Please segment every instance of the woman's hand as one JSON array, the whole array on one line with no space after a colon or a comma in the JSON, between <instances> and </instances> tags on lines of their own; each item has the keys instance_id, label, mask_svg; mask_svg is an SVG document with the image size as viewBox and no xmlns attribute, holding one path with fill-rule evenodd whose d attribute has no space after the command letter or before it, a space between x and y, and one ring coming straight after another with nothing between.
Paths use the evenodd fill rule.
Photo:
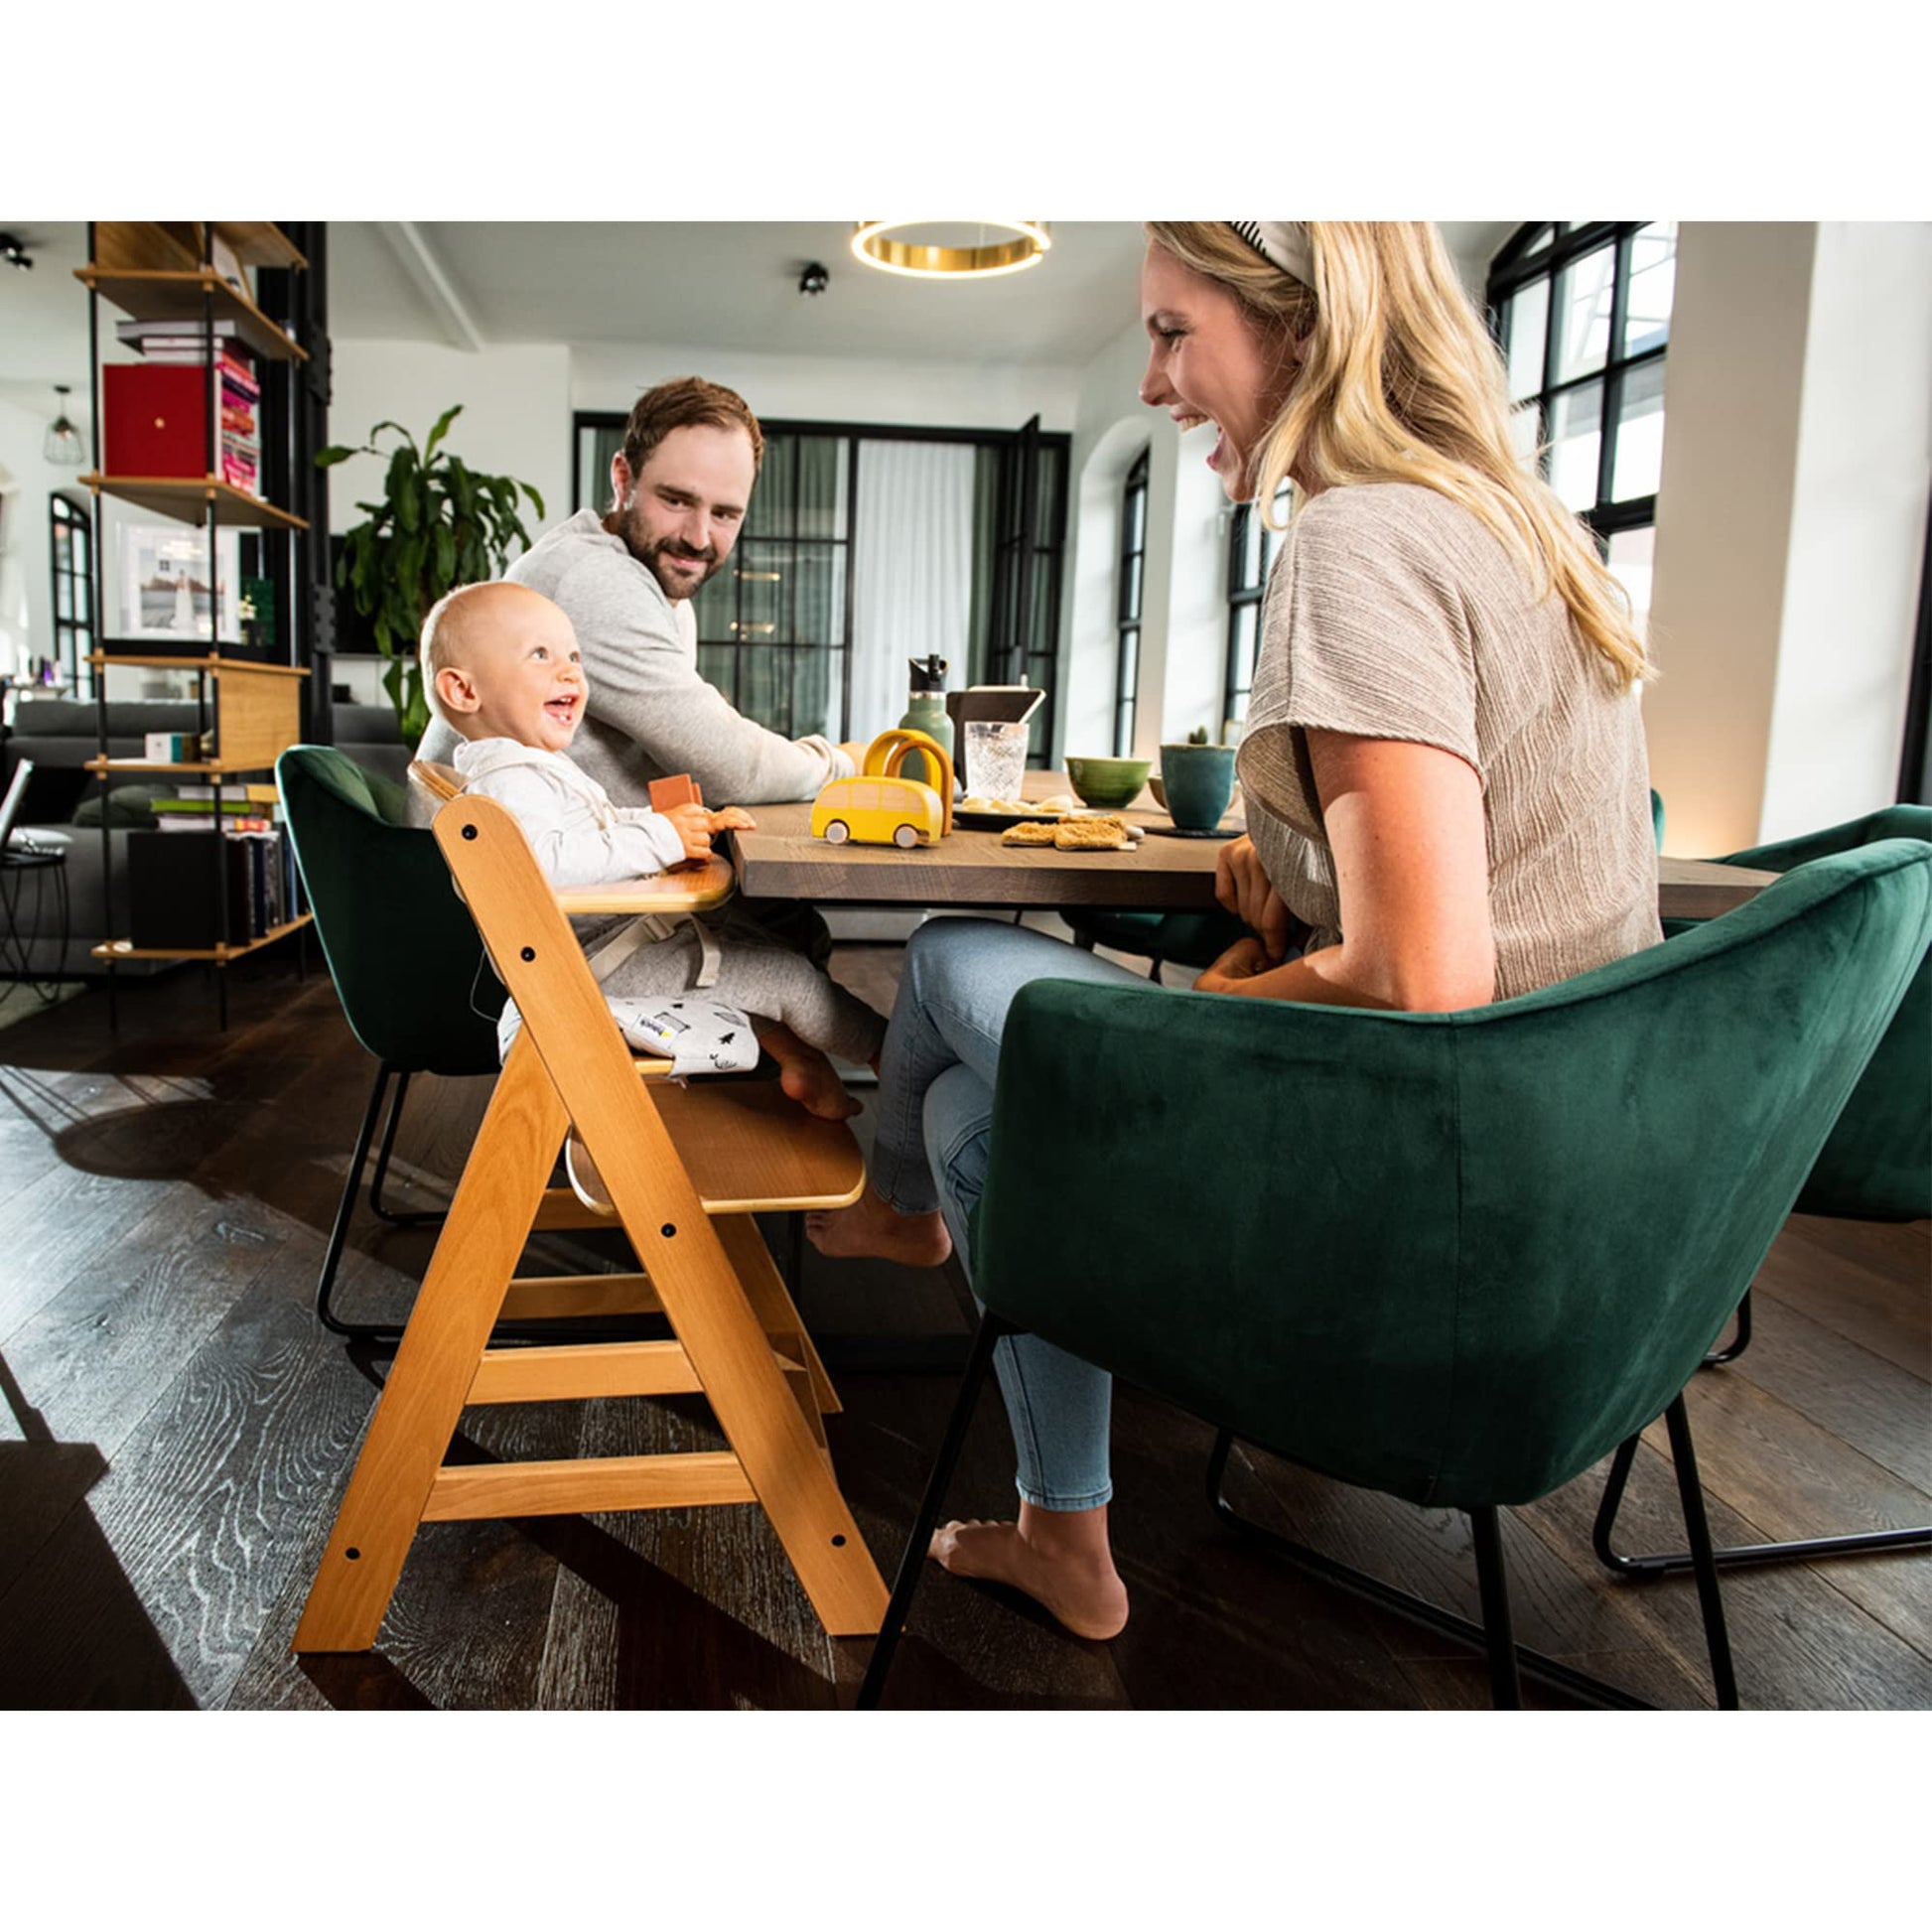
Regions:
<instances>
[{"instance_id":1,"label":"woman's hand","mask_svg":"<svg viewBox=\"0 0 1932 1932\"><path fill-rule=\"evenodd\" d=\"M1291 926L1289 910L1269 883L1250 837L1243 835L1222 846L1216 857L1216 898L1223 908L1241 918L1257 937L1267 964L1277 964L1286 957ZM1224 962L1240 949L1239 945L1214 964L1203 978L1221 971Z\"/></svg>"},{"instance_id":2,"label":"woman's hand","mask_svg":"<svg viewBox=\"0 0 1932 1932\"><path fill-rule=\"evenodd\" d=\"M1250 933L1243 936L1201 973L1194 983L1193 991L1231 993L1243 991L1242 984L1270 970L1277 962L1268 956L1264 941Z\"/></svg>"}]
</instances>

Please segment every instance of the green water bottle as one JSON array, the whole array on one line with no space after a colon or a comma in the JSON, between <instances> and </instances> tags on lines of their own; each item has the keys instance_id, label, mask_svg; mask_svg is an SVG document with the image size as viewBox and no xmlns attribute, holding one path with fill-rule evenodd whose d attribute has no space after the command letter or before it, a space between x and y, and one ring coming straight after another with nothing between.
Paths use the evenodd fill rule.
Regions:
<instances>
[{"instance_id":1,"label":"green water bottle","mask_svg":"<svg viewBox=\"0 0 1932 1932\"><path fill-rule=\"evenodd\" d=\"M949 759L953 757L953 725L945 706L944 689L946 661L935 654L909 660L911 676L907 710L898 722L898 728L922 731L945 750ZM941 790L943 780L932 759L916 752L908 752L900 767L901 774Z\"/></svg>"}]
</instances>

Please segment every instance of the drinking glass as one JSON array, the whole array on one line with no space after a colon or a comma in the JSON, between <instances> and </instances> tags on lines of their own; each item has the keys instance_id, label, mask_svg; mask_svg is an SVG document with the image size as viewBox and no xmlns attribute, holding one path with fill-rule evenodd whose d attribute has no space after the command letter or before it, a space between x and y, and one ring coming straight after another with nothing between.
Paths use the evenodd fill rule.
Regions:
<instances>
[{"instance_id":1,"label":"drinking glass","mask_svg":"<svg viewBox=\"0 0 1932 1932\"><path fill-rule=\"evenodd\" d=\"M966 724L966 772L964 782L971 795L1014 802L1021 798L1030 739L1030 725L1018 722L972 721Z\"/></svg>"}]
</instances>

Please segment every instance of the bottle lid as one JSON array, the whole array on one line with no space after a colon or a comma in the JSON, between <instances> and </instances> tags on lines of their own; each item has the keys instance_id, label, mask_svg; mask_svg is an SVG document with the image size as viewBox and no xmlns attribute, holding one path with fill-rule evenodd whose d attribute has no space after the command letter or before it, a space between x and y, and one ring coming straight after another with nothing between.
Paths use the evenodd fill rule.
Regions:
<instances>
[{"instance_id":1,"label":"bottle lid","mask_svg":"<svg viewBox=\"0 0 1932 1932\"><path fill-rule=\"evenodd\" d=\"M908 660L911 672L911 692L915 694L943 692L947 661L935 654Z\"/></svg>"}]
</instances>

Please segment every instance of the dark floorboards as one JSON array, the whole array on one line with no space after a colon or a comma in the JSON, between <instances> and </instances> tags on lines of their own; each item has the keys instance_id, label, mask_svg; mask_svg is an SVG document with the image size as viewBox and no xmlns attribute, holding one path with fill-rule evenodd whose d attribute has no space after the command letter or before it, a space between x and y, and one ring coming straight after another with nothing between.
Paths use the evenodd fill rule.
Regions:
<instances>
[{"instance_id":1,"label":"dark floorboards","mask_svg":"<svg viewBox=\"0 0 1932 1932\"><path fill-rule=\"evenodd\" d=\"M0 1706L51 1708L829 1709L852 1699L868 1645L825 1638L764 1520L750 1508L441 1524L420 1531L375 1650L364 1656L293 1659L287 1647L388 1359L343 1346L313 1319L314 1283L373 1067L346 1030L327 979L269 954L230 968L230 1026L219 1032L206 976L185 970L123 989L117 1033L98 990L0 1032ZM1456 1644L1301 1573L1215 1518L1202 1486L1211 1431L1126 1389L1117 1398L1114 1531L1134 1618L1112 1644L1074 1640L1024 1599L931 1574L921 1588L888 1701L943 1709L1423 1709L1486 1703L1484 1669ZM1732 1542L1932 1520L1932 1230L1793 1219L1759 1274L1755 1343L1740 1363L1693 1385L1692 1411L1717 1536ZM1916 1555L1727 1574L1725 1588L1743 1703L1758 1708L1932 1708L1932 1558ZM1711 1703L1702 1629L1689 1583L1634 1584L1604 1574L1588 1549L1600 1470L1509 1519L1505 1532L1519 1639L1656 1703L1686 1710ZM1244 1513L1468 1616L1477 1607L1468 1534L1460 1518L1346 1489L1256 1452L1237 1452L1228 1492ZM870 1369L837 1374L846 1412L829 1423L835 1462L862 1531L890 1580L950 1402L951 1376ZM451 1460L647 1453L720 1444L703 1402L683 1398L467 1410ZM799 1300L816 1331L955 1340L967 1331L957 1277L825 1261L807 1250ZM389 1191L394 1206L440 1206L483 1115L487 1081L414 1081ZM385 1228L364 1213L349 1240L338 1305L356 1319L405 1315L435 1234ZM948 1504L954 1515L1011 1513L1013 1461L996 1393L987 1392ZM1640 1453L1618 1538L1630 1550L1681 1545L1662 1429ZM611 1236L551 1235L541 1243L546 1270L587 1273L622 1265ZM890 948L842 950L839 974L884 1005L897 964Z\"/></svg>"}]
</instances>

